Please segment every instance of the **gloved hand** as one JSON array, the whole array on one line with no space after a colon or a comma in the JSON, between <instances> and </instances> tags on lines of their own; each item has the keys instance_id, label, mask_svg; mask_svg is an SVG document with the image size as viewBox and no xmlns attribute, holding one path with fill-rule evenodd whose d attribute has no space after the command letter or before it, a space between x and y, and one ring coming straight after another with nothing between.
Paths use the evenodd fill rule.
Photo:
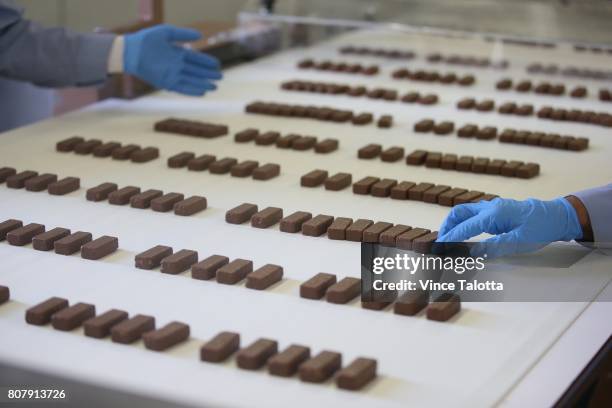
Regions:
<instances>
[{"instance_id":1,"label":"gloved hand","mask_svg":"<svg viewBox=\"0 0 612 408\"><path fill-rule=\"evenodd\" d=\"M491 201L458 205L453 208L440 228L438 242L460 242L485 232L496 236L489 238L474 246L471 252L472 256L482 256L486 253L488 257L497 257L514 254L534 251L541 248L554 241L568 241L582 238L582 230L575 209L566 199L560 198L549 201L543 201L535 199L528 199L524 201L497 198Z\"/></svg>"},{"instance_id":2,"label":"gloved hand","mask_svg":"<svg viewBox=\"0 0 612 408\"><path fill-rule=\"evenodd\" d=\"M184 48L176 43L199 40L202 36L197 30L175 27L167 25L159 25L124 36L124 71L134 75L156 87L170 90L190 95L202 95L217 88L212 81L221 78L218 60L206 54Z\"/></svg>"}]
</instances>

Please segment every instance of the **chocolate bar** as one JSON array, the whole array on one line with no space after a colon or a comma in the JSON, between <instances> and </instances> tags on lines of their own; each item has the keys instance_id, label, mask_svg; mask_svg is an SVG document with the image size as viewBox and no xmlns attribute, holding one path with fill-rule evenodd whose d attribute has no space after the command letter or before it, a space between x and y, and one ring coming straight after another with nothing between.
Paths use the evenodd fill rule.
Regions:
<instances>
[{"instance_id":1,"label":"chocolate bar","mask_svg":"<svg viewBox=\"0 0 612 408\"><path fill-rule=\"evenodd\" d=\"M337 191L341 190L351 185L352 180L352 176L348 173L344 173L340 172L335 174L336 175L327 178L324 183L326 190Z\"/></svg>"},{"instance_id":2,"label":"chocolate bar","mask_svg":"<svg viewBox=\"0 0 612 408\"><path fill-rule=\"evenodd\" d=\"M97 139L91 139L79 143L74 146L74 151L76 154L85 155L92 153L95 147L96 147L102 144L102 141L101 141Z\"/></svg>"},{"instance_id":3,"label":"chocolate bar","mask_svg":"<svg viewBox=\"0 0 612 408\"><path fill-rule=\"evenodd\" d=\"M454 130L454 123L449 121L444 121L435 125L433 129L433 132L438 135L446 135L452 133Z\"/></svg>"},{"instance_id":4,"label":"chocolate bar","mask_svg":"<svg viewBox=\"0 0 612 408\"><path fill-rule=\"evenodd\" d=\"M377 126L380 128L388 128L392 127L393 123L393 119L392 116L388 115L382 115L379 119L377 123Z\"/></svg>"},{"instance_id":5,"label":"chocolate bar","mask_svg":"<svg viewBox=\"0 0 612 408\"><path fill-rule=\"evenodd\" d=\"M227 157L222 159L215 161L209 164L208 169L211 174L226 174L230 172L232 167L237 164L237 160L234 158Z\"/></svg>"},{"instance_id":6,"label":"chocolate bar","mask_svg":"<svg viewBox=\"0 0 612 408\"><path fill-rule=\"evenodd\" d=\"M381 152L380 157L382 161L387 162L395 162L401 159L404 155L404 148L396 146L393 146Z\"/></svg>"},{"instance_id":7,"label":"chocolate bar","mask_svg":"<svg viewBox=\"0 0 612 408\"><path fill-rule=\"evenodd\" d=\"M167 166L171 168L181 168L186 166L189 161L195 158L195 154L192 152L182 152L168 158L167 162Z\"/></svg>"},{"instance_id":8,"label":"chocolate bar","mask_svg":"<svg viewBox=\"0 0 612 408\"><path fill-rule=\"evenodd\" d=\"M431 251L433 244L438 238L438 233L439 232L435 231L418 237L414 239L412 243L412 247L413 251L420 253L427 254L431 253Z\"/></svg>"},{"instance_id":9,"label":"chocolate bar","mask_svg":"<svg viewBox=\"0 0 612 408\"><path fill-rule=\"evenodd\" d=\"M8 167L3 167L1 168L0 169L0 184L5 182L7 178L16 174L16 170L14 168Z\"/></svg>"},{"instance_id":10,"label":"chocolate bar","mask_svg":"<svg viewBox=\"0 0 612 408\"><path fill-rule=\"evenodd\" d=\"M111 338L113 342L124 344L130 344L140 339L145 333L155 330L155 317L139 314L131 318L123 320L115 325L111 329Z\"/></svg>"},{"instance_id":11,"label":"chocolate bar","mask_svg":"<svg viewBox=\"0 0 612 408\"><path fill-rule=\"evenodd\" d=\"M29 179L36 177L38 173L34 171L22 171L24 172L17 173L6 178L6 185L8 188L19 189L24 188L26 181Z\"/></svg>"},{"instance_id":12,"label":"chocolate bar","mask_svg":"<svg viewBox=\"0 0 612 408\"><path fill-rule=\"evenodd\" d=\"M26 190L36 192L42 191L47 189L50 184L57 181L57 175L48 173L45 173L40 175L27 179L24 184Z\"/></svg>"},{"instance_id":13,"label":"chocolate bar","mask_svg":"<svg viewBox=\"0 0 612 408\"><path fill-rule=\"evenodd\" d=\"M218 269L223 266L229 263L229 258L224 256L218 255L213 255L191 266L191 275L193 279L208 280L214 278Z\"/></svg>"},{"instance_id":14,"label":"chocolate bar","mask_svg":"<svg viewBox=\"0 0 612 408\"><path fill-rule=\"evenodd\" d=\"M145 147L147 148L137 150L137 151L133 152L130 158L133 163L145 163L155 159L159 157L159 149L155 147Z\"/></svg>"},{"instance_id":15,"label":"chocolate bar","mask_svg":"<svg viewBox=\"0 0 612 408\"><path fill-rule=\"evenodd\" d=\"M0 223L0 241L6 239L6 236L9 232L22 227L23 225L22 221L13 219L9 219Z\"/></svg>"},{"instance_id":16,"label":"chocolate bar","mask_svg":"<svg viewBox=\"0 0 612 408\"><path fill-rule=\"evenodd\" d=\"M46 251L53 250L55 241L56 241L69 235L71 230L67 229L58 227L45 232L44 232L33 237L32 242L34 250Z\"/></svg>"},{"instance_id":17,"label":"chocolate bar","mask_svg":"<svg viewBox=\"0 0 612 408\"><path fill-rule=\"evenodd\" d=\"M458 158L456 154L444 154L442 157L440 164L440 168L442 169L449 170L455 170L456 166L456 163Z\"/></svg>"},{"instance_id":18,"label":"chocolate bar","mask_svg":"<svg viewBox=\"0 0 612 408\"><path fill-rule=\"evenodd\" d=\"M80 179L76 177L67 177L63 179L53 183L49 184L48 189L48 193L52 195L64 195L75 191L80 188Z\"/></svg>"},{"instance_id":19,"label":"chocolate bar","mask_svg":"<svg viewBox=\"0 0 612 408\"><path fill-rule=\"evenodd\" d=\"M312 236L316 237L324 234L332 223L335 217L327 215L320 214L307 221L302 224L302 234L308 236Z\"/></svg>"},{"instance_id":20,"label":"chocolate bar","mask_svg":"<svg viewBox=\"0 0 612 408\"><path fill-rule=\"evenodd\" d=\"M457 108L463 110L468 110L472 109L476 106L476 102L474 98L464 98L457 102Z\"/></svg>"},{"instance_id":21,"label":"chocolate bar","mask_svg":"<svg viewBox=\"0 0 612 408\"><path fill-rule=\"evenodd\" d=\"M359 113L361 114L354 115L352 121L353 125L365 125L371 123L373 120L373 115L370 113Z\"/></svg>"},{"instance_id":22,"label":"chocolate bar","mask_svg":"<svg viewBox=\"0 0 612 408\"><path fill-rule=\"evenodd\" d=\"M91 201L97 202L105 200L108 198L109 194L117 190L118 186L114 183L110 183L106 182L108 183L103 183L95 187L88 189L86 193L86 200Z\"/></svg>"},{"instance_id":23,"label":"chocolate bar","mask_svg":"<svg viewBox=\"0 0 612 408\"><path fill-rule=\"evenodd\" d=\"M253 170L252 177L255 180L268 180L277 176L280 174L280 165L272 163L268 163L258 167Z\"/></svg>"},{"instance_id":24,"label":"chocolate bar","mask_svg":"<svg viewBox=\"0 0 612 408\"><path fill-rule=\"evenodd\" d=\"M298 369L300 380L305 382L320 383L325 381L333 375L341 367L342 359L341 354L339 353L328 351L321 351L318 355L306 361L300 365Z\"/></svg>"},{"instance_id":25,"label":"chocolate bar","mask_svg":"<svg viewBox=\"0 0 612 408\"><path fill-rule=\"evenodd\" d=\"M460 298L457 294L445 293L436 298L432 303L430 303L427 309L427 318L431 320L443 322L448 320L459 312L461 308Z\"/></svg>"},{"instance_id":26,"label":"chocolate bar","mask_svg":"<svg viewBox=\"0 0 612 408\"><path fill-rule=\"evenodd\" d=\"M275 131L267 131L269 132L259 133L255 136L255 144L265 146L275 144L279 137L280 137L280 133Z\"/></svg>"},{"instance_id":27,"label":"chocolate bar","mask_svg":"<svg viewBox=\"0 0 612 408\"><path fill-rule=\"evenodd\" d=\"M236 207L227 211L225 216L226 222L233 224L241 224L251 219L253 215L257 213L258 209L257 205L249 203L244 203Z\"/></svg>"},{"instance_id":28,"label":"chocolate bar","mask_svg":"<svg viewBox=\"0 0 612 408\"><path fill-rule=\"evenodd\" d=\"M239 368L251 370L256 370L265 365L269 358L278 353L278 343L273 340L262 338L260 338L247 347L240 350L237 354L236 361Z\"/></svg>"},{"instance_id":29,"label":"chocolate bar","mask_svg":"<svg viewBox=\"0 0 612 408\"><path fill-rule=\"evenodd\" d=\"M517 108L517 107L516 103L512 102L507 102L503 104L498 108L498 112L501 114L514 114Z\"/></svg>"},{"instance_id":30,"label":"chocolate bar","mask_svg":"<svg viewBox=\"0 0 612 408\"><path fill-rule=\"evenodd\" d=\"M371 381L376 378L376 374L377 364L376 360L367 358L357 358L346 367L339 371L336 376L336 383L339 388L349 390L358 390L362 388Z\"/></svg>"},{"instance_id":31,"label":"chocolate bar","mask_svg":"<svg viewBox=\"0 0 612 408\"><path fill-rule=\"evenodd\" d=\"M440 152L428 152L427 155L425 162L425 167L432 168L439 168L441 163L442 155Z\"/></svg>"},{"instance_id":32,"label":"chocolate bar","mask_svg":"<svg viewBox=\"0 0 612 408\"><path fill-rule=\"evenodd\" d=\"M574 98L582 98L586 97L588 92L587 91L586 87L582 86L577 86L579 87L575 87L570 93L570 96Z\"/></svg>"},{"instance_id":33,"label":"chocolate bar","mask_svg":"<svg viewBox=\"0 0 612 408\"><path fill-rule=\"evenodd\" d=\"M500 90L507 90L511 88L513 83L511 79L507 78L503 78L505 79L502 79L496 83L496 88Z\"/></svg>"},{"instance_id":34,"label":"chocolate bar","mask_svg":"<svg viewBox=\"0 0 612 408\"><path fill-rule=\"evenodd\" d=\"M414 125L414 131L417 132L422 133L426 133L432 131L435 125L434 121L430 119L425 119L418 122Z\"/></svg>"},{"instance_id":35,"label":"chocolate bar","mask_svg":"<svg viewBox=\"0 0 612 408\"><path fill-rule=\"evenodd\" d=\"M107 142L102 144L95 147L92 151L93 156L96 157L109 157L112 155L113 151L121 147L121 144L117 142Z\"/></svg>"},{"instance_id":36,"label":"chocolate bar","mask_svg":"<svg viewBox=\"0 0 612 408\"><path fill-rule=\"evenodd\" d=\"M350 218L341 217L337 217L327 230L328 238L334 240L346 240L346 229L352 224L353 220Z\"/></svg>"},{"instance_id":37,"label":"chocolate bar","mask_svg":"<svg viewBox=\"0 0 612 408\"><path fill-rule=\"evenodd\" d=\"M338 149L339 144L339 140L335 139L328 138L318 142L315 144L314 149L316 153L329 153Z\"/></svg>"},{"instance_id":38,"label":"chocolate bar","mask_svg":"<svg viewBox=\"0 0 612 408\"><path fill-rule=\"evenodd\" d=\"M130 144L118 148L112 151L112 158L115 160L129 160L133 153L141 149L140 145Z\"/></svg>"},{"instance_id":39,"label":"chocolate bar","mask_svg":"<svg viewBox=\"0 0 612 408\"><path fill-rule=\"evenodd\" d=\"M271 375L286 377L291 377L297 372L298 368L302 363L310 358L310 350L308 347L297 345L291 345L278 354L274 355L268 361L268 370Z\"/></svg>"},{"instance_id":40,"label":"chocolate bar","mask_svg":"<svg viewBox=\"0 0 612 408\"><path fill-rule=\"evenodd\" d=\"M500 170L500 174L503 176L510 177L515 177L517 169L525 163L521 161L510 161L508 162L507 162L502 166Z\"/></svg>"},{"instance_id":41,"label":"chocolate bar","mask_svg":"<svg viewBox=\"0 0 612 408\"><path fill-rule=\"evenodd\" d=\"M277 148L288 149L292 147L294 142L299 139L302 135L294 134L289 134L279 138L276 142L276 146Z\"/></svg>"},{"instance_id":42,"label":"chocolate bar","mask_svg":"<svg viewBox=\"0 0 612 408\"><path fill-rule=\"evenodd\" d=\"M328 176L328 172L324 170L316 169L306 174L301 177L300 182L301 186L306 187L317 187L324 183Z\"/></svg>"},{"instance_id":43,"label":"chocolate bar","mask_svg":"<svg viewBox=\"0 0 612 408\"><path fill-rule=\"evenodd\" d=\"M406 291L403 295L396 299L394 306L394 313L397 314L409 316L414 316L422 310L428 305L428 292L423 290L417 289L415 290L410 290Z\"/></svg>"},{"instance_id":44,"label":"chocolate bar","mask_svg":"<svg viewBox=\"0 0 612 408\"><path fill-rule=\"evenodd\" d=\"M458 171L468 172L471 171L474 158L471 156L462 156L458 158L455 169Z\"/></svg>"},{"instance_id":45,"label":"chocolate bar","mask_svg":"<svg viewBox=\"0 0 612 408\"><path fill-rule=\"evenodd\" d=\"M396 225L391 227L380 233L379 238L379 243L390 246L396 246L396 238L400 235L410 230L412 227L400 224Z\"/></svg>"},{"instance_id":46,"label":"chocolate bar","mask_svg":"<svg viewBox=\"0 0 612 408\"><path fill-rule=\"evenodd\" d=\"M475 109L478 111L484 112L488 112L492 111L495 107L495 102L490 99L486 99L477 103L476 102Z\"/></svg>"},{"instance_id":47,"label":"chocolate bar","mask_svg":"<svg viewBox=\"0 0 612 408\"><path fill-rule=\"evenodd\" d=\"M484 196L484 193L479 191L467 191L455 197L453 201L453 205L458 205L473 202L479 198L480 197Z\"/></svg>"},{"instance_id":48,"label":"chocolate bar","mask_svg":"<svg viewBox=\"0 0 612 408\"><path fill-rule=\"evenodd\" d=\"M413 103L418 101L420 97L420 94L417 92L410 92L406 94L401 98L401 100L402 102L407 103Z\"/></svg>"},{"instance_id":49,"label":"chocolate bar","mask_svg":"<svg viewBox=\"0 0 612 408\"><path fill-rule=\"evenodd\" d=\"M382 151L382 146L379 144L368 144L358 150L358 158L363 159L371 159L376 157L380 155Z\"/></svg>"},{"instance_id":50,"label":"chocolate bar","mask_svg":"<svg viewBox=\"0 0 612 408\"><path fill-rule=\"evenodd\" d=\"M428 189L423 192L423 201L429 203L435 203L438 201L438 197L443 193L451 189L451 187L446 185L436 185Z\"/></svg>"},{"instance_id":51,"label":"chocolate bar","mask_svg":"<svg viewBox=\"0 0 612 408\"><path fill-rule=\"evenodd\" d=\"M179 251L166 257L161 260L161 272L169 274L178 274L183 272L189 269L193 265L198 262L198 252L191 250L183 249Z\"/></svg>"},{"instance_id":52,"label":"chocolate bar","mask_svg":"<svg viewBox=\"0 0 612 408\"><path fill-rule=\"evenodd\" d=\"M35 223L31 223L24 226L13 229L6 233L6 239L10 245L17 246L23 246L31 243L34 236L41 234L45 231L45 225Z\"/></svg>"},{"instance_id":53,"label":"chocolate bar","mask_svg":"<svg viewBox=\"0 0 612 408\"><path fill-rule=\"evenodd\" d=\"M291 145L291 148L294 150L303 151L308 150L314 147L317 142L317 138L312 136L301 136L296 139L295 139Z\"/></svg>"},{"instance_id":54,"label":"chocolate bar","mask_svg":"<svg viewBox=\"0 0 612 408\"><path fill-rule=\"evenodd\" d=\"M102 236L92 241L85 243L81 248L81 256L83 259L96 260L100 259L114 252L118 249L118 240L116 237L106 236Z\"/></svg>"},{"instance_id":55,"label":"chocolate bar","mask_svg":"<svg viewBox=\"0 0 612 408\"><path fill-rule=\"evenodd\" d=\"M259 131L256 129L252 128L248 128L235 134L234 139L236 142L241 143L247 143L253 141L259 135Z\"/></svg>"},{"instance_id":56,"label":"chocolate bar","mask_svg":"<svg viewBox=\"0 0 612 408\"><path fill-rule=\"evenodd\" d=\"M514 114L521 116L529 116L533 115L533 111L534 111L533 105L529 104L522 104L524 105L517 106L515 110L514 109Z\"/></svg>"},{"instance_id":57,"label":"chocolate bar","mask_svg":"<svg viewBox=\"0 0 612 408\"><path fill-rule=\"evenodd\" d=\"M260 290L264 290L268 288L274 284L281 281L283 276L283 268L280 266L271 264L267 264L250 273L246 277L246 287L251 289Z\"/></svg>"},{"instance_id":58,"label":"chocolate bar","mask_svg":"<svg viewBox=\"0 0 612 408\"><path fill-rule=\"evenodd\" d=\"M471 85L475 83L475 77L472 75L464 75L457 80L457 83L462 86L467 86Z\"/></svg>"},{"instance_id":59,"label":"chocolate bar","mask_svg":"<svg viewBox=\"0 0 612 408\"><path fill-rule=\"evenodd\" d=\"M422 182L412 187L408 192L408 199L411 200L422 201L424 192L434 187L434 184L430 183Z\"/></svg>"},{"instance_id":60,"label":"chocolate bar","mask_svg":"<svg viewBox=\"0 0 612 408\"><path fill-rule=\"evenodd\" d=\"M393 179L382 179L372 185L370 192L372 196L379 197L386 197L390 196L392 188L397 185L397 180Z\"/></svg>"},{"instance_id":61,"label":"chocolate bar","mask_svg":"<svg viewBox=\"0 0 612 408\"><path fill-rule=\"evenodd\" d=\"M528 92L531 90L532 86L532 85L531 81L527 80L525 80L520 82L515 86L515 90L519 92Z\"/></svg>"},{"instance_id":62,"label":"chocolate bar","mask_svg":"<svg viewBox=\"0 0 612 408\"><path fill-rule=\"evenodd\" d=\"M224 265L217 269L216 276L217 282L223 284L227 284L232 285L239 282L244 279L249 274L253 271L253 265L252 261L243 259L234 259L234 260Z\"/></svg>"},{"instance_id":63,"label":"chocolate bar","mask_svg":"<svg viewBox=\"0 0 612 408\"><path fill-rule=\"evenodd\" d=\"M145 347L150 350L159 351L163 351L188 339L190 334L190 326L184 323L174 321L159 329L146 332L142 336Z\"/></svg>"},{"instance_id":64,"label":"chocolate bar","mask_svg":"<svg viewBox=\"0 0 612 408\"><path fill-rule=\"evenodd\" d=\"M501 172L501 168L506 164L506 160L496 159L492 159L494 160L490 160L486 168L486 174L490 174L494 175L502 173Z\"/></svg>"},{"instance_id":65,"label":"chocolate bar","mask_svg":"<svg viewBox=\"0 0 612 408\"><path fill-rule=\"evenodd\" d=\"M212 163L216 161L216 157L213 155L204 154L204 155L199 156L188 161L187 166L189 171L203 171L207 169Z\"/></svg>"},{"instance_id":66,"label":"chocolate bar","mask_svg":"<svg viewBox=\"0 0 612 408\"><path fill-rule=\"evenodd\" d=\"M497 127L487 126L486 127L480 128L476 133L476 138L480 140L488 140L495 139L497 136Z\"/></svg>"},{"instance_id":67,"label":"chocolate bar","mask_svg":"<svg viewBox=\"0 0 612 408\"><path fill-rule=\"evenodd\" d=\"M151 200L150 206L153 211L160 212L167 212L173 210L174 206L180 201L184 200L184 195L179 193L168 193L164 195Z\"/></svg>"},{"instance_id":68,"label":"chocolate bar","mask_svg":"<svg viewBox=\"0 0 612 408\"><path fill-rule=\"evenodd\" d=\"M150 207L152 201L157 198L163 196L163 191L154 189L150 189L141 193L134 195L130 198L130 205L134 208L145 209Z\"/></svg>"},{"instance_id":69,"label":"chocolate bar","mask_svg":"<svg viewBox=\"0 0 612 408\"><path fill-rule=\"evenodd\" d=\"M314 276L300 285L300 297L309 299L313 299L317 300L323 298L323 297L328 289L330 287L336 283L336 275L327 273L319 273Z\"/></svg>"},{"instance_id":70,"label":"chocolate bar","mask_svg":"<svg viewBox=\"0 0 612 408\"><path fill-rule=\"evenodd\" d=\"M79 251L83 245L92 240L92 233L79 231L60 239L54 242L54 249L56 254L67 255L71 255Z\"/></svg>"},{"instance_id":71,"label":"chocolate bar","mask_svg":"<svg viewBox=\"0 0 612 408\"><path fill-rule=\"evenodd\" d=\"M160 266L163 259L173 254L173 250L170 246L158 245L153 247L148 250L136 255L135 258L135 267L141 269L150 270Z\"/></svg>"},{"instance_id":72,"label":"chocolate bar","mask_svg":"<svg viewBox=\"0 0 612 408\"><path fill-rule=\"evenodd\" d=\"M406 157L406 163L410 165L420 165L424 164L428 155L428 152L423 150L415 150Z\"/></svg>"},{"instance_id":73,"label":"chocolate bar","mask_svg":"<svg viewBox=\"0 0 612 408\"><path fill-rule=\"evenodd\" d=\"M361 279L350 277L346 277L329 287L326 292L326 298L327 302L338 304L345 304L358 296L361 290Z\"/></svg>"},{"instance_id":74,"label":"chocolate bar","mask_svg":"<svg viewBox=\"0 0 612 408\"><path fill-rule=\"evenodd\" d=\"M117 205L123 205L128 204L132 196L136 195L136 194L140 193L140 188L133 186L128 186L112 192L108 194L108 199L110 204Z\"/></svg>"},{"instance_id":75,"label":"chocolate bar","mask_svg":"<svg viewBox=\"0 0 612 408\"><path fill-rule=\"evenodd\" d=\"M66 299L58 297L52 297L26 310L25 319L28 324L37 325L45 325L50 323L52 316L56 313L68 307L68 302Z\"/></svg>"},{"instance_id":76,"label":"chocolate bar","mask_svg":"<svg viewBox=\"0 0 612 408\"><path fill-rule=\"evenodd\" d=\"M402 249L413 250L413 244L414 240L418 238L426 235L430 233L431 231L427 229L419 228L414 228L404 233L399 235L396 239L396 246Z\"/></svg>"},{"instance_id":77,"label":"chocolate bar","mask_svg":"<svg viewBox=\"0 0 612 408\"><path fill-rule=\"evenodd\" d=\"M526 179L534 177L538 175L540 171L540 167L538 164L534 163L527 163L519 166L516 170L515 176L519 178L524 178Z\"/></svg>"},{"instance_id":78,"label":"chocolate bar","mask_svg":"<svg viewBox=\"0 0 612 408\"><path fill-rule=\"evenodd\" d=\"M467 192L467 190L462 188L453 188L446 191L439 195L437 200L438 204L446 206L453 206L456 198Z\"/></svg>"},{"instance_id":79,"label":"chocolate bar","mask_svg":"<svg viewBox=\"0 0 612 408\"><path fill-rule=\"evenodd\" d=\"M373 220L363 219L356 219L346 230L346 240L357 242L361 242L363 239L363 231L373 224Z\"/></svg>"},{"instance_id":80,"label":"chocolate bar","mask_svg":"<svg viewBox=\"0 0 612 408\"><path fill-rule=\"evenodd\" d=\"M200 350L200 357L202 361L217 363L224 361L240 348L240 338L239 334L231 332L221 332L202 346Z\"/></svg>"},{"instance_id":81,"label":"chocolate bar","mask_svg":"<svg viewBox=\"0 0 612 408\"><path fill-rule=\"evenodd\" d=\"M69 152L73 151L75 146L85 141L83 137L75 136L74 136L56 143L56 150L59 152Z\"/></svg>"},{"instance_id":82,"label":"chocolate bar","mask_svg":"<svg viewBox=\"0 0 612 408\"><path fill-rule=\"evenodd\" d=\"M418 101L419 104L426 105L432 105L437 103L439 99L437 95L433 94L426 94L428 95L423 95L419 96Z\"/></svg>"},{"instance_id":83,"label":"chocolate bar","mask_svg":"<svg viewBox=\"0 0 612 408\"><path fill-rule=\"evenodd\" d=\"M111 328L128 318L128 313L124 311L116 309L112 309L100 315L87 320L83 324L84 330L84 334L89 337L98 338L104 338L110 335L111 331Z\"/></svg>"},{"instance_id":84,"label":"chocolate bar","mask_svg":"<svg viewBox=\"0 0 612 408\"><path fill-rule=\"evenodd\" d=\"M380 180L379 178L375 177L368 176L360 180L353 184L353 193L356 194L369 194L372 186Z\"/></svg>"},{"instance_id":85,"label":"chocolate bar","mask_svg":"<svg viewBox=\"0 0 612 408\"><path fill-rule=\"evenodd\" d=\"M459 129L458 128L457 136L459 137L466 138L470 138L476 135L478 128L476 125L468 124L466 125L465 125Z\"/></svg>"},{"instance_id":86,"label":"chocolate bar","mask_svg":"<svg viewBox=\"0 0 612 408\"><path fill-rule=\"evenodd\" d=\"M174 206L174 214L181 216L190 216L206 209L207 207L207 201L205 197L199 196L192 196L188 198L178 202Z\"/></svg>"},{"instance_id":87,"label":"chocolate bar","mask_svg":"<svg viewBox=\"0 0 612 408\"><path fill-rule=\"evenodd\" d=\"M390 197L393 199L404 200L408 200L408 194L410 189L416 185L414 182L407 181L403 181L391 188L391 192Z\"/></svg>"},{"instance_id":88,"label":"chocolate bar","mask_svg":"<svg viewBox=\"0 0 612 408\"><path fill-rule=\"evenodd\" d=\"M301 231L304 223L312 218L312 213L302 211L298 211L282 219L280 223L280 231L290 233L295 233Z\"/></svg>"},{"instance_id":89,"label":"chocolate bar","mask_svg":"<svg viewBox=\"0 0 612 408\"><path fill-rule=\"evenodd\" d=\"M267 228L277 223L282 219L283 215L283 210L279 208L275 207L268 207L258 212L251 217L251 225L256 228Z\"/></svg>"},{"instance_id":90,"label":"chocolate bar","mask_svg":"<svg viewBox=\"0 0 612 408\"><path fill-rule=\"evenodd\" d=\"M95 305L84 303L78 303L76 304L62 309L51 316L51 324L56 330L69 331L81 326L83 322L95 316Z\"/></svg>"}]
</instances>

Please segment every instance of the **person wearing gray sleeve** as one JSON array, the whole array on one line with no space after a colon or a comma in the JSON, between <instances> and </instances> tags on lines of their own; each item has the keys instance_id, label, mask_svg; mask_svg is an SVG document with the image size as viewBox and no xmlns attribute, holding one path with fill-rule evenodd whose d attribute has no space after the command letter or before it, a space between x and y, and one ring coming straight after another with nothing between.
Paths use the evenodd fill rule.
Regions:
<instances>
[{"instance_id":1,"label":"person wearing gray sleeve","mask_svg":"<svg viewBox=\"0 0 612 408\"><path fill-rule=\"evenodd\" d=\"M592 234L591 240L598 246L612 247L612 183L605 186L589 189L571 194L579 200L585 208L588 219L588 224L591 228Z\"/></svg>"}]
</instances>

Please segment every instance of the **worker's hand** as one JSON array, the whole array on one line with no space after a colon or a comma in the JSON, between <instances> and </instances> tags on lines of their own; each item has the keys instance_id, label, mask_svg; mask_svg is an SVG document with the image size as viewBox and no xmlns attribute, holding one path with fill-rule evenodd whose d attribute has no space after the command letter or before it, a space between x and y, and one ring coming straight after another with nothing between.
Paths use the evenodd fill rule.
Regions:
<instances>
[{"instance_id":1,"label":"worker's hand","mask_svg":"<svg viewBox=\"0 0 612 408\"><path fill-rule=\"evenodd\" d=\"M494 257L534 251L541 248L554 241L568 241L582 238L582 230L575 209L566 199L560 198L549 201L543 201L535 199L528 199L524 201L497 198L491 201L483 201L476 203L458 205L452 209L440 228L438 242L460 242L483 233L497 235L487 239L472 248L472 255Z\"/></svg>"},{"instance_id":2,"label":"worker's hand","mask_svg":"<svg viewBox=\"0 0 612 408\"><path fill-rule=\"evenodd\" d=\"M217 89L213 81L221 78L218 60L206 54L184 48L179 43L198 40L202 36L197 30L175 27L167 25L159 25L136 32L125 36L124 45L124 70L157 87L191 95L202 95L209 91Z\"/></svg>"}]
</instances>

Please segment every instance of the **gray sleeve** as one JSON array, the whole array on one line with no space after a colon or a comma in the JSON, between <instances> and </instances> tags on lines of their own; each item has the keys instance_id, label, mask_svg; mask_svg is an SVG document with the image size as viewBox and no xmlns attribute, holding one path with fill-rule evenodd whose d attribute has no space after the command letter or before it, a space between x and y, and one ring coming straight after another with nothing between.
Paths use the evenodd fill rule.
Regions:
<instances>
[{"instance_id":1,"label":"gray sleeve","mask_svg":"<svg viewBox=\"0 0 612 408\"><path fill-rule=\"evenodd\" d=\"M54 87L91 85L102 82L106 78L108 58L115 36L107 34L79 34L63 28L44 28L37 24L22 18L22 10L5 1L0 0L0 76L8 78L32 82L38 85Z\"/></svg>"},{"instance_id":2,"label":"gray sleeve","mask_svg":"<svg viewBox=\"0 0 612 408\"><path fill-rule=\"evenodd\" d=\"M581 200L588 212L592 228L596 246L612 248L612 183L608 185L596 188L585 190L571 194Z\"/></svg>"}]
</instances>

